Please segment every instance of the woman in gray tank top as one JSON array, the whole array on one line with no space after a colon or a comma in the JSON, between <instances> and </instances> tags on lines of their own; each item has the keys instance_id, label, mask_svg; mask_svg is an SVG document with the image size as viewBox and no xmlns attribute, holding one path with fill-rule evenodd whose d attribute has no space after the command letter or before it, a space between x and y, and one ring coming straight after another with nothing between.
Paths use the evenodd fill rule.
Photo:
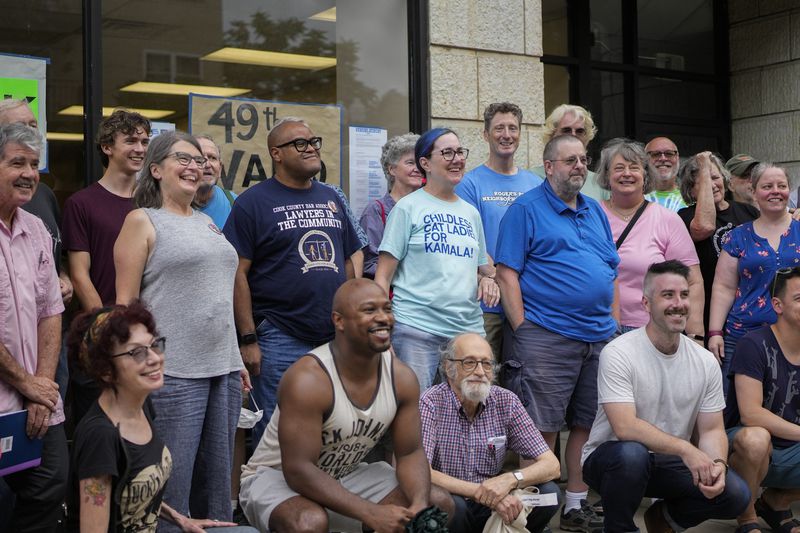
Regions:
<instances>
[{"instance_id":1,"label":"woman in gray tank top","mask_svg":"<svg viewBox=\"0 0 800 533\"><path fill-rule=\"evenodd\" d=\"M173 454L173 472L163 500L180 513L222 520L231 520L230 487L234 437L240 411L242 379L250 386L238 349L233 316L233 286L239 256L209 217L191 207L205 161L195 137L182 132L168 132L154 138L149 147L133 199L137 207L127 217L114 248L118 303L126 304L138 297L150 307L163 335L169 340L169 349L165 355L164 387L152 395L156 416L153 426Z\"/></svg>"}]
</instances>

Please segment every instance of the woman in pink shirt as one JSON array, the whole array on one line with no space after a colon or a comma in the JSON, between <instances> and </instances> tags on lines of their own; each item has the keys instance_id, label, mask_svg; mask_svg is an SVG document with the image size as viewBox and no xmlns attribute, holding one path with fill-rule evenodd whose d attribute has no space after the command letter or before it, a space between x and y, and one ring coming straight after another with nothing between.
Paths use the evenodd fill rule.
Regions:
<instances>
[{"instance_id":1,"label":"woman in pink shirt","mask_svg":"<svg viewBox=\"0 0 800 533\"><path fill-rule=\"evenodd\" d=\"M598 186L610 191L610 198L600 203L608 218L621 261L618 274L620 321L623 332L647 325L649 316L642 303L644 275L651 264L673 259L679 260L690 267L689 285L691 306L686 329L687 334L702 345L704 340L703 318L704 292L698 259L693 242L684 224L677 214L655 203L647 202L643 196L653 188L653 181L649 171L648 158L641 143L625 139L612 139L603 148L597 171Z\"/></svg>"}]
</instances>

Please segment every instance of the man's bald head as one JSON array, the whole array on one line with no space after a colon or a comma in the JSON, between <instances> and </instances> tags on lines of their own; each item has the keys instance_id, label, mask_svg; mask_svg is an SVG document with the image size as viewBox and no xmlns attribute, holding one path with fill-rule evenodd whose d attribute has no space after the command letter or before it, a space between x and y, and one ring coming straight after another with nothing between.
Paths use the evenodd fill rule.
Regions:
<instances>
[{"instance_id":1,"label":"man's bald head","mask_svg":"<svg viewBox=\"0 0 800 533\"><path fill-rule=\"evenodd\" d=\"M282 143L283 140L281 132L287 125L294 124L299 124L309 129L311 129L304 119L297 117L293 117L289 116L281 119L274 124L267 137L268 149L270 149Z\"/></svg>"},{"instance_id":2,"label":"man's bald head","mask_svg":"<svg viewBox=\"0 0 800 533\"><path fill-rule=\"evenodd\" d=\"M347 281L339 287L334 296L333 303L333 312L342 314L346 309L357 304L358 302L371 297L388 298L385 292L377 283L372 280L364 278L355 278Z\"/></svg>"}]
</instances>

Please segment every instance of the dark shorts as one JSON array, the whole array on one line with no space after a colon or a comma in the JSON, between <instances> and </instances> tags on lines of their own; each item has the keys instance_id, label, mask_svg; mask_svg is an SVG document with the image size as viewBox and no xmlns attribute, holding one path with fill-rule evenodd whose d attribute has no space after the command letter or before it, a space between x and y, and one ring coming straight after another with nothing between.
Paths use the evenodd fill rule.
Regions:
<instances>
[{"instance_id":1,"label":"dark shorts","mask_svg":"<svg viewBox=\"0 0 800 533\"><path fill-rule=\"evenodd\" d=\"M594 344L570 339L525 320L508 338L512 341L505 348L505 368L503 376L504 385L517 394L540 431L545 432L556 432L561 430L565 423L570 427L591 428L597 411L597 372L600 352L612 338Z\"/></svg>"},{"instance_id":2,"label":"dark shorts","mask_svg":"<svg viewBox=\"0 0 800 533\"><path fill-rule=\"evenodd\" d=\"M773 448L768 471L764 479L761 483L762 487L782 489L795 489L800 487L800 442L786 448ZM737 426L726 430L728 437L730 450L732 449L734 437L743 426Z\"/></svg>"}]
</instances>

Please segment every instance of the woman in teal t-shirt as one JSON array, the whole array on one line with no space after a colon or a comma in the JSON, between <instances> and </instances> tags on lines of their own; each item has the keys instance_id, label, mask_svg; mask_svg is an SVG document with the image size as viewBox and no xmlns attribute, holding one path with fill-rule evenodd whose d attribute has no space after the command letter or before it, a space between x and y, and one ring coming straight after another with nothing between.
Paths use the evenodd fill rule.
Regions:
<instances>
[{"instance_id":1,"label":"woman in teal t-shirt","mask_svg":"<svg viewBox=\"0 0 800 533\"><path fill-rule=\"evenodd\" d=\"M393 306L396 322L391 342L397 356L414 370L423 391L432 384L439 361L439 348L455 335L470 330L484 335L482 314L479 299L491 307L499 302L499 289L494 279L494 266L487 264L486 247L480 216L476 209L456 195L455 187L462 179L469 150L461 146L458 136L448 128L435 128L421 135L415 146L415 162L428 181L424 187L402 198L390 213L381 245L375 279L387 292L392 285L394 291Z\"/></svg>"}]
</instances>

